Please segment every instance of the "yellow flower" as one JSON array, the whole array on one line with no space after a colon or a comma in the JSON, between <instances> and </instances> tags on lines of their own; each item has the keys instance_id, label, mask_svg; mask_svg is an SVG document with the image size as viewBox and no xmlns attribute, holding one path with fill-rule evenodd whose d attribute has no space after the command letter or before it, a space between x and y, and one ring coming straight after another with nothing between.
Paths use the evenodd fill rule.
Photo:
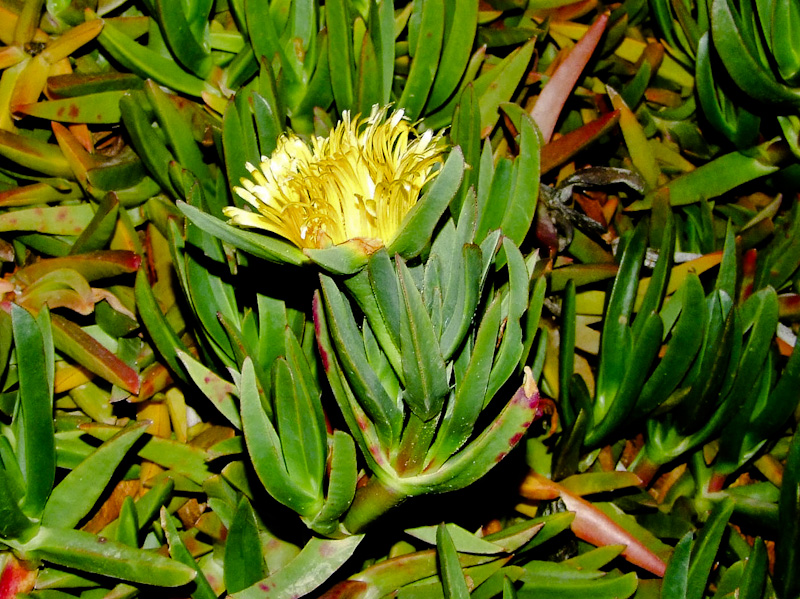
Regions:
<instances>
[{"instance_id":1,"label":"yellow flower","mask_svg":"<svg viewBox=\"0 0 800 599\"><path fill-rule=\"evenodd\" d=\"M433 166L442 162L443 146L440 133L435 135L429 130L419 137L401 109L387 118L388 107L380 108L376 105L368 118L351 120L348 111L327 138L312 137L310 147L294 134L281 136L271 157L263 157L260 166L246 165L253 180L242 178L242 187L234 187L234 191L258 212L229 207L223 210L235 225L265 229L285 238L301 248L324 248L354 239L363 240L367 245L380 247L393 238L404 218L417 201L422 187L438 173Z\"/></svg>"}]
</instances>

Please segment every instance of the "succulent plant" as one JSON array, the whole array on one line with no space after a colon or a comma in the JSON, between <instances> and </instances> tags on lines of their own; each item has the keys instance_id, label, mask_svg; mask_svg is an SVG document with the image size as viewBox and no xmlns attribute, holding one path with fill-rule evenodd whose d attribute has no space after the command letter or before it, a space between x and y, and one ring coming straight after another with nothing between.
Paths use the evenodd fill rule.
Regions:
<instances>
[{"instance_id":1,"label":"succulent plant","mask_svg":"<svg viewBox=\"0 0 800 599\"><path fill-rule=\"evenodd\" d=\"M385 597L795 597L798 592L797 511L798 248L796 50L790 39L797 6L780 2L627 0L616 4L566 0L330 0L186 0L1 0L0 22L0 597Z\"/></svg>"}]
</instances>

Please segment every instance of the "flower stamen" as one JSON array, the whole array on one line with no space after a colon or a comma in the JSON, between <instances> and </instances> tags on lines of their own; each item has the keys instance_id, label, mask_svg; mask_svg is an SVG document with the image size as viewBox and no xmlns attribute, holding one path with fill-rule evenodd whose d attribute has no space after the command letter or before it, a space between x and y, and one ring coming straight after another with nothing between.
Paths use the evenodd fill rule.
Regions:
<instances>
[{"instance_id":1,"label":"flower stamen","mask_svg":"<svg viewBox=\"0 0 800 599\"><path fill-rule=\"evenodd\" d=\"M233 224L264 229L285 238L300 248L322 248L343 243L351 239L363 239L378 247L391 240L408 212L417 201L422 187L439 172L434 168L443 161L442 135L427 131L417 138L415 129L400 109L387 120L388 107L379 108L376 104L367 119L351 118L348 111L327 138L312 136L310 147L294 134L283 135L271 157L262 156L261 165L245 164L252 179L245 178L233 190L257 212L228 206L223 210Z\"/></svg>"}]
</instances>

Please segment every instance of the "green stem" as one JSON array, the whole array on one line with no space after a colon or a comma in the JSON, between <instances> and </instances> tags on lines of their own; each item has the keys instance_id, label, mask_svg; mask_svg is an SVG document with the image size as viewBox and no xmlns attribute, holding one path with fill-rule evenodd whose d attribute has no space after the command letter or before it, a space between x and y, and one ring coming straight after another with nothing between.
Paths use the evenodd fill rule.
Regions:
<instances>
[{"instance_id":1,"label":"green stem","mask_svg":"<svg viewBox=\"0 0 800 599\"><path fill-rule=\"evenodd\" d=\"M353 502L344 519L344 526L351 534L358 534L374 521L391 509L404 501L409 496L405 492L392 488L375 476L373 476L366 485L358 489Z\"/></svg>"}]
</instances>

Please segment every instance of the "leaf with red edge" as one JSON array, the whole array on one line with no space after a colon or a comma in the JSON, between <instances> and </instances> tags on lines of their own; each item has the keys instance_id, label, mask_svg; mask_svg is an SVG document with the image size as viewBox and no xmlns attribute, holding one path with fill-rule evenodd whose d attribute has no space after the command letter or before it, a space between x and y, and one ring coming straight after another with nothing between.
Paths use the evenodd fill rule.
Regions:
<instances>
[{"instance_id":1,"label":"leaf with red edge","mask_svg":"<svg viewBox=\"0 0 800 599\"><path fill-rule=\"evenodd\" d=\"M566 101L569 97L584 68L591 58L605 30L609 15L604 12L591 26L558 67L543 89L531 113L532 117L539 127L545 141L549 141L554 133L556 123Z\"/></svg>"},{"instance_id":2,"label":"leaf with red edge","mask_svg":"<svg viewBox=\"0 0 800 599\"><path fill-rule=\"evenodd\" d=\"M0 599L12 599L21 594L30 593L33 589L37 574L37 569L29 569L21 563L10 553L4 553L0 558L0 592Z\"/></svg>"},{"instance_id":3,"label":"leaf with red edge","mask_svg":"<svg viewBox=\"0 0 800 599\"><path fill-rule=\"evenodd\" d=\"M596 546L619 544L627 545L622 555L630 562L662 577L666 568L665 562L649 548L635 535L626 530L605 513L589 502L571 492L561 485L535 472L530 472L520 488L521 495L529 499L538 499L543 496L550 497L556 493L565 504L568 510L576 514L572 524L572 530L577 537Z\"/></svg>"},{"instance_id":4,"label":"leaf with red edge","mask_svg":"<svg viewBox=\"0 0 800 599\"><path fill-rule=\"evenodd\" d=\"M114 384L134 394L138 393L140 384L138 373L101 344L93 337L84 331L76 324L57 314L51 314L54 344L60 352L70 357L92 372Z\"/></svg>"},{"instance_id":5,"label":"leaf with red edge","mask_svg":"<svg viewBox=\"0 0 800 599\"><path fill-rule=\"evenodd\" d=\"M616 110L605 114L598 118L546 144L541 151L541 173L544 174L568 161L580 151L610 131L619 122L620 112Z\"/></svg>"},{"instance_id":6,"label":"leaf with red edge","mask_svg":"<svg viewBox=\"0 0 800 599\"><path fill-rule=\"evenodd\" d=\"M53 271L63 269L71 269L81 274L88 282L134 272L139 269L142 257L131 251L123 250L105 250L82 253L78 255L44 259L18 270L13 276L16 280L26 285L31 284Z\"/></svg>"}]
</instances>

